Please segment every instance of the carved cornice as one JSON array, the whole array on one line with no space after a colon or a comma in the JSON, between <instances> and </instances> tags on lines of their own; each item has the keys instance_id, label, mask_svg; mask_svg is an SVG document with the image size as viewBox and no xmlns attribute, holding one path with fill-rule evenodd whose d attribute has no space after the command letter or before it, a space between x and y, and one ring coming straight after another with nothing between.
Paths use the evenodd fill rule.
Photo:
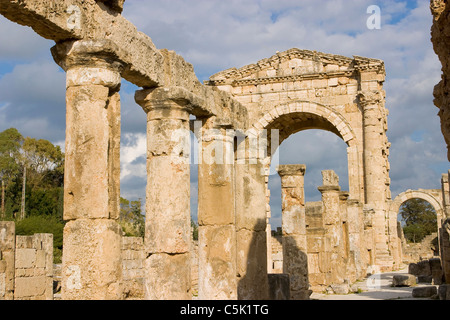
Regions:
<instances>
[{"instance_id":1,"label":"carved cornice","mask_svg":"<svg viewBox=\"0 0 450 320\"><path fill-rule=\"evenodd\" d=\"M344 56L328 54L312 51L294 48L281 53L278 53L272 57L260 60L255 64L251 64L238 69L236 68L227 69L212 76L203 84L217 86L224 85L239 86L289 82L316 79L326 79L336 77L350 77L362 72L370 72L385 73L384 62L380 60L356 56L349 58ZM248 78L265 69L273 68L277 69L279 64L294 59L300 59L318 62L324 65L332 64L347 67L346 70L319 72L270 77Z\"/></svg>"}]
</instances>

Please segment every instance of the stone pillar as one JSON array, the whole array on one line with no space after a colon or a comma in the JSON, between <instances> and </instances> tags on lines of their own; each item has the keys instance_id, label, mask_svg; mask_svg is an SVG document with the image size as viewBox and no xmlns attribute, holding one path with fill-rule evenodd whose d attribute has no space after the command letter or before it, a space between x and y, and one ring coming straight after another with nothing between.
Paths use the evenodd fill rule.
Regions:
<instances>
[{"instance_id":1,"label":"stone pillar","mask_svg":"<svg viewBox=\"0 0 450 320\"><path fill-rule=\"evenodd\" d=\"M199 234L199 300L224 300L237 299L236 258L235 201L234 148L234 136L224 128L206 129L209 121L205 121L199 139L201 150L201 155L198 167L198 212Z\"/></svg>"},{"instance_id":2,"label":"stone pillar","mask_svg":"<svg viewBox=\"0 0 450 320\"><path fill-rule=\"evenodd\" d=\"M236 178L236 197L235 201L236 215L236 229L237 237L236 241L237 259L238 300L266 300L269 296L269 292L267 270L267 253L266 216L265 174L263 163L258 151L253 148L254 144L250 142L258 139L258 137L248 135L243 142L242 140L237 147L237 156L235 168Z\"/></svg>"},{"instance_id":3,"label":"stone pillar","mask_svg":"<svg viewBox=\"0 0 450 320\"><path fill-rule=\"evenodd\" d=\"M440 245L440 252L442 264L443 274L444 272L445 283L450 284L450 201L449 180L450 170L448 174L443 174L441 179L442 187L442 192L444 212L442 220L440 223L439 235Z\"/></svg>"},{"instance_id":4,"label":"stone pillar","mask_svg":"<svg viewBox=\"0 0 450 320\"><path fill-rule=\"evenodd\" d=\"M15 282L14 284L15 274L15 250L16 246L15 241L16 238L15 233L15 223L11 221L0 221L0 300L14 300L14 290Z\"/></svg>"},{"instance_id":5,"label":"stone pillar","mask_svg":"<svg viewBox=\"0 0 450 320\"><path fill-rule=\"evenodd\" d=\"M142 106L147 115L147 178L146 201L146 223L145 240L146 260L145 264L146 272L146 298L152 300L184 300L191 299L190 259L191 231L190 222L190 138L188 101L152 96L152 89L136 91L135 101Z\"/></svg>"},{"instance_id":6,"label":"stone pillar","mask_svg":"<svg viewBox=\"0 0 450 320\"><path fill-rule=\"evenodd\" d=\"M280 165L276 168L281 178L282 196L282 224L283 246L283 273L290 274L291 299L296 300L308 300L311 293L309 289L308 272L306 222L304 187L304 177L306 165Z\"/></svg>"},{"instance_id":7,"label":"stone pillar","mask_svg":"<svg viewBox=\"0 0 450 320\"><path fill-rule=\"evenodd\" d=\"M345 273L345 266L343 263L340 248L341 250L342 235L340 225L340 192L339 179L335 172L331 170L326 170L322 171L323 185L317 188L322 193L323 213L323 220L325 232L325 248L324 248L327 261L329 261L329 267L327 271L327 284L339 284L343 282L343 277Z\"/></svg>"},{"instance_id":8,"label":"stone pillar","mask_svg":"<svg viewBox=\"0 0 450 320\"><path fill-rule=\"evenodd\" d=\"M393 259L389 252L386 230L387 230L386 208L386 204L389 179L387 175L386 161L387 156L386 127L385 123L386 119L384 105L384 97L382 91L364 91L359 94L361 107L363 108L363 127L364 147L363 158L364 156L365 194L365 202L369 208L373 209L375 213L373 224L375 235L375 264L380 266L381 270L390 270L392 267Z\"/></svg>"},{"instance_id":9,"label":"stone pillar","mask_svg":"<svg viewBox=\"0 0 450 320\"><path fill-rule=\"evenodd\" d=\"M54 59L66 72L66 133L64 199L64 218L67 222L64 231L62 283L62 298L70 300L81 299L87 300L98 299L122 299L121 280L122 275L121 258L121 229L118 223L119 213L120 179L120 100L118 92L121 81L122 62L118 58L118 49L115 44L107 40L91 41L92 40L59 43L51 49Z\"/></svg>"},{"instance_id":10,"label":"stone pillar","mask_svg":"<svg viewBox=\"0 0 450 320\"><path fill-rule=\"evenodd\" d=\"M352 199L347 199L347 220L349 236L349 246L350 258L355 268L354 271L357 279L362 279L366 276L365 269L366 266L363 260L363 256L362 252L364 248L362 243L363 231L362 219L363 211L363 206L358 200Z\"/></svg>"},{"instance_id":11,"label":"stone pillar","mask_svg":"<svg viewBox=\"0 0 450 320\"><path fill-rule=\"evenodd\" d=\"M450 218L450 196L449 179L449 175L447 172L446 174L442 174L441 179L441 185L444 211L442 219Z\"/></svg>"}]
</instances>

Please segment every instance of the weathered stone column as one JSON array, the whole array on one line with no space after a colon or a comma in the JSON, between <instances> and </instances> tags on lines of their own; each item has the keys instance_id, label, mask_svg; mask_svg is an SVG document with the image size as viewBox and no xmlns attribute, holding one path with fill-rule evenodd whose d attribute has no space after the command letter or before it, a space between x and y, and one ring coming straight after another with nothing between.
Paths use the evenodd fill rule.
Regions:
<instances>
[{"instance_id":1,"label":"weathered stone column","mask_svg":"<svg viewBox=\"0 0 450 320\"><path fill-rule=\"evenodd\" d=\"M347 202L347 218L349 237L349 246L350 258L355 267L356 279L362 279L366 276L365 269L365 265L363 262L362 252L363 250L362 242L363 232L362 217L363 213L363 205L357 200L353 199L349 199Z\"/></svg>"},{"instance_id":2,"label":"weathered stone column","mask_svg":"<svg viewBox=\"0 0 450 320\"><path fill-rule=\"evenodd\" d=\"M52 53L55 60L66 72L66 113L65 179L64 184L64 218L67 222L64 231L62 283L62 299L122 299L121 283L122 272L121 255L121 229L117 221L119 217L120 173L120 100L118 92L121 81L122 62L118 58L118 48L111 42L106 40L92 41L88 40L61 43L52 48Z\"/></svg>"},{"instance_id":3,"label":"weathered stone column","mask_svg":"<svg viewBox=\"0 0 450 320\"><path fill-rule=\"evenodd\" d=\"M283 273L290 274L291 300L308 300L311 293L309 289L308 272L307 245L304 183L305 165L280 165L276 168L281 178L282 196L282 224L283 246Z\"/></svg>"},{"instance_id":4,"label":"weathered stone column","mask_svg":"<svg viewBox=\"0 0 450 320\"><path fill-rule=\"evenodd\" d=\"M450 169L448 174L443 174L441 179L443 203L444 211L442 221L438 224L440 225L439 232L440 248L440 252L442 263L442 267L446 283L450 285L450 198L449 183Z\"/></svg>"},{"instance_id":5,"label":"weathered stone column","mask_svg":"<svg viewBox=\"0 0 450 320\"><path fill-rule=\"evenodd\" d=\"M146 201L146 223L145 240L146 260L145 264L146 272L146 298L153 300L182 300L191 299L190 264L190 246L191 238L190 229L190 149L189 144L190 138L188 100L169 99L161 94L152 95L153 89L136 91L135 101L142 106L147 115L147 178Z\"/></svg>"},{"instance_id":6,"label":"weathered stone column","mask_svg":"<svg viewBox=\"0 0 450 320\"><path fill-rule=\"evenodd\" d=\"M389 254L389 249L387 243L386 227L388 223L386 217L386 203L387 195L386 186L388 182L386 163L386 146L384 104L384 97L382 91L364 91L359 94L360 101L363 111L364 160L365 188L365 203L374 210L375 214L373 224L375 235L375 264L379 266L383 269L389 270L392 266L393 259Z\"/></svg>"},{"instance_id":7,"label":"weathered stone column","mask_svg":"<svg viewBox=\"0 0 450 320\"><path fill-rule=\"evenodd\" d=\"M245 140L239 143L237 147L237 156L235 168L236 178L236 197L235 201L236 215L236 229L237 237L236 241L238 294L238 299L243 300L266 300L269 296L268 288L267 263L266 207L265 180L264 165L258 151L253 148L254 144L249 142L259 138L254 136L247 136Z\"/></svg>"},{"instance_id":8,"label":"weathered stone column","mask_svg":"<svg viewBox=\"0 0 450 320\"><path fill-rule=\"evenodd\" d=\"M342 260L342 256L340 251L341 247L342 237L340 226L340 207L339 203L340 192L339 179L335 172L331 170L322 170L323 185L317 188L322 193L323 213L323 220L325 232L325 253L329 262L329 267L327 277L327 284L339 284L343 282L343 276L345 273L345 267Z\"/></svg>"},{"instance_id":9,"label":"weathered stone column","mask_svg":"<svg viewBox=\"0 0 450 320\"><path fill-rule=\"evenodd\" d=\"M213 300L217 299L224 300L237 299L236 258L235 202L234 149L234 134L224 128L207 129L210 121L204 121L203 130L200 129L201 156L198 166L198 212L199 234L199 299L206 300Z\"/></svg>"},{"instance_id":10,"label":"weathered stone column","mask_svg":"<svg viewBox=\"0 0 450 320\"><path fill-rule=\"evenodd\" d=\"M14 300L15 274L15 252L16 246L15 223L12 221L0 221L0 300Z\"/></svg>"}]
</instances>

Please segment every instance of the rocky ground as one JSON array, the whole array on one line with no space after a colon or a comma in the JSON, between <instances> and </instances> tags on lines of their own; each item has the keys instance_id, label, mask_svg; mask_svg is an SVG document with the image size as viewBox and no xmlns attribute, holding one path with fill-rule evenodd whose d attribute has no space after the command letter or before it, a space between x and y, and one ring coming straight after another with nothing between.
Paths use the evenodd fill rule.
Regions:
<instances>
[{"instance_id":1,"label":"rocky ground","mask_svg":"<svg viewBox=\"0 0 450 320\"><path fill-rule=\"evenodd\" d=\"M406 267L399 271L386 273L375 274L363 281L356 283L351 288L359 293L354 293L342 295L332 294L325 294L313 293L311 296L311 300L429 300L433 298L413 298L412 293L413 289L419 287L428 287L431 285L419 283L417 285L409 287L393 287L392 283L394 275L399 274L408 274L408 268Z\"/></svg>"}]
</instances>

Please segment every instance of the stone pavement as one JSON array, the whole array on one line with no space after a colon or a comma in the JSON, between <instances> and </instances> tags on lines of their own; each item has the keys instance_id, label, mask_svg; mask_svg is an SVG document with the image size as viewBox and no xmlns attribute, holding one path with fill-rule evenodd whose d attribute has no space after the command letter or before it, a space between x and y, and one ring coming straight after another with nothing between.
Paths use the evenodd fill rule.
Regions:
<instances>
[{"instance_id":1,"label":"stone pavement","mask_svg":"<svg viewBox=\"0 0 450 320\"><path fill-rule=\"evenodd\" d=\"M354 293L345 295L327 294L313 293L311 296L311 300L429 300L430 298L412 298L412 292L415 287L425 286L429 286L429 284L423 284L419 283L414 287L392 287L392 279L395 274L408 274L408 268L406 267L399 271L394 272L374 274L363 281L352 285L353 290L359 288L360 293Z\"/></svg>"}]
</instances>

